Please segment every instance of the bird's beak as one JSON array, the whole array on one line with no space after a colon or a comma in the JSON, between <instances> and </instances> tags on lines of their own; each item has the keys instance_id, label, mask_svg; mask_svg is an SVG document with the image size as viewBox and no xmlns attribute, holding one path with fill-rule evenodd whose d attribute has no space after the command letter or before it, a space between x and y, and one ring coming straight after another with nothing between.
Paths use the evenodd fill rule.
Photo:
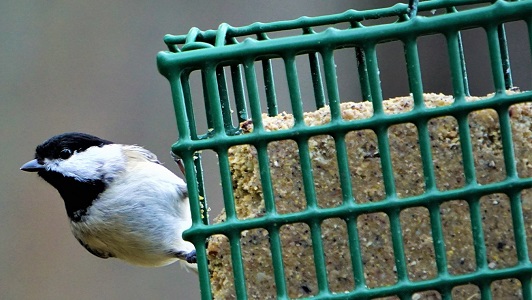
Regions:
<instances>
[{"instance_id":1,"label":"bird's beak","mask_svg":"<svg viewBox=\"0 0 532 300\"><path fill-rule=\"evenodd\" d=\"M37 172L45 169L45 167L43 164L39 163L37 159L35 159L30 161L29 161L20 167L20 170L28 172Z\"/></svg>"}]
</instances>

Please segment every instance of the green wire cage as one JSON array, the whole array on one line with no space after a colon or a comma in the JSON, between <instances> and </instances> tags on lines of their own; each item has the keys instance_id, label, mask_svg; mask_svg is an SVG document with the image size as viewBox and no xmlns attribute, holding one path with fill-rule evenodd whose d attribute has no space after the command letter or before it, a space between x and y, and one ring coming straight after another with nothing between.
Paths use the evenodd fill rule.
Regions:
<instances>
[{"instance_id":1,"label":"green wire cage","mask_svg":"<svg viewBox=\"0 0 532 300\"><path fill-rule=\"evenodd\" d=\"M216 30L201 31L195 27L185 35L167 35L164 40L170 51L159 52L158 69L170 81L179 135L172 150L184 163L194 225L183 236L196 246L202 300L214 298L208 249L208 244L215 235L226 236L232 275L227 280L236 299L261 298L250 294L250 269L243 263L243 233L260 230L265 237L271 272L272 297L283 299L306 296L316 299L370 299L379 298L422 299L425 291L434 291L438 298L452 299L457 286L474 286L475 292L462 294L472 299L498 298L492 283L512 279L517 289L515 298L532 299L532 265L530 258L531 223L523 208L532 200L525 192L532 189L531 163L532 128L528 127L520 134L512 128L513 108L519 105L532 106L532 91L514 91L505 24L518 21L524 24L527 33L520 42L528 45L529 52L525 59L532 60L532 1L474 0L411 1L389 7L363 11L350 10L340 14L236 27L223 24ZM452 86L451 104L434 107L427 106L418 50L418 39L432 35L444 36L449 67L448 79ZM389 114L383 95L376 49L378 45L400 42L404 55L411 109ZM368 174L382 179L382 199L363 201L358 195L350 160L349 134L363 131L373 133L374 149L364 159L373 159L379 167L379 174ZM260 213L252 217L241 217L238 212L235 176L232 172L232 149L243 145L251 145L259 176ZM484 78L494 87L493 93L478 101L470 101L468 74L476 73L465 65L462 31L480 28L486 37L491 71ZM498 129L494 139L501 146L500 179L485 183L478 170L472 114L483 110L492 110L491 120ZM271 144L289 140L296 154L302 209L281 213L276 181L295 181L274 174ZM439 165L435 162L433 120L447 118L455 119L457 155L461 170L452 176L464 178L461 186L444 188L438 183ZM387 232L391 259L381 273L391 272L395 280L371 286L368 273L371 268L363 253L370 243L363 238L364 224L360 219L370 214L379 214L385 219L380 230ZM309 257L301 257L302 264L311 265L314 284L299 287L301 294L292 294L286 258L287 246L283 241L283 226L303 223L308 235ZM487 215L482 198L497 194L506 198L511 243L498 241L497 248L512 248L514 263L498 267L487 240L492 228L485 225ZM449 266L452 254L467 246L449 244L442 213L449 203L458 200L464 203L467 236L471 240L472 266L468 272L454 273ZM352 50L362 103L371 113L368 117L349 120L342 115L346 107L340 99L335 51ZM415 278L410 275L413 265L407 239L410 224L400 221L405 212L417 207L425 209L425 230L434 275ZM422 187L420 192L402 192L394 154L392 128L411 123L419 160L419 177L406 176L405 183ZM331 207L320 205L312 142L318 136L329 136L337 174L328 180L338 186L338 204ZM340 220L345 228L345 265L352 283L341 290L332 289L329 263L336 256L326 252L324 224L332 219ZM221 180L222 195L206 198L202 157L203 150L216 152ZM225 214L222 222L209 222L209 202L223 200ZM281 130L269 130L265 124L271 118L288 116L292 124ZM327 121L317 124L308 124L306 110L327 111ZM289 93L285 99L276 94L277 74L282 74ZM201 74L202 95L198 98L190 84L192 74ZM198 124L197 100L205 106L206 126L205 131ZM301 82L303 75L309 78L312 99L303 98ZM529 126L532 115L523 113L520 118ZM299 68L302 58L307 65L308 75ZM517 150L516 135L525 146ZM283 67L279 70L273 62L281 61ZM290 114L279 111L281 107L288 107ZM263 71L257 76L257 62ZM487 165L494 168L495 162L489 161ZM365 23L368 19L383 22ZM358 135L361 141L369 135ZM493 133L485 134L488 141Z\"/></svg>"}]
</instances>

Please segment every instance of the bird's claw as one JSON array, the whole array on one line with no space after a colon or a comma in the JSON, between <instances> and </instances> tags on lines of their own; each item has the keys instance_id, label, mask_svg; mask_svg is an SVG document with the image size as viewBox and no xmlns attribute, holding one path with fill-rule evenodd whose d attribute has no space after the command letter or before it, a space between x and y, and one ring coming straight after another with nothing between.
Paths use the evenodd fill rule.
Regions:
<instances>
[{"instance_id":1,"label":"bird's claw","mask_svg":"<svg viewBox=\"0 0 532 300\"><path fill-rule=\"evenodd\" d=\"M185 260L189 263L194 264L192 263L197 263L196 252L196 250L193 250L187 254L185 258Z\"/></svg>"},{"instance_id":2,"label":"bird's claw","mask_svg":"<svg viewBox=\"0 0 532 300\"><path fill-rule=\"evenodd\" d=\"M174 161L177 165L180 170L183 174L183 175L187 175L185 173L185 168L183 162L183 160L179 156L172 152L170 152L171 155Z\"/></svg>"}]
</instances>

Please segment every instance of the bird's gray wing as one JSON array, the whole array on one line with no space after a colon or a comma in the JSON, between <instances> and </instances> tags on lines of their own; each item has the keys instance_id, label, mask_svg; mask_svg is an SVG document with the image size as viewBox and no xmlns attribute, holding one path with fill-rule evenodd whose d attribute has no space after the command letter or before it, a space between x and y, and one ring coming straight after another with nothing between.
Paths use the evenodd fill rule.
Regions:
<instances>
[{"instance_id":1,"label":"bird's gray wing","mask_svg":"<svg viewBox=\"0 0 532 300\"><path fill-rule=\"evenodd\" d=\"M106 259L110 257L114 257L114 255L108 252L97 250L91 248L85 243L80 239L77 239L80 244L89 252L94 255L101 258Z\"/></svg>"}]
</instances>

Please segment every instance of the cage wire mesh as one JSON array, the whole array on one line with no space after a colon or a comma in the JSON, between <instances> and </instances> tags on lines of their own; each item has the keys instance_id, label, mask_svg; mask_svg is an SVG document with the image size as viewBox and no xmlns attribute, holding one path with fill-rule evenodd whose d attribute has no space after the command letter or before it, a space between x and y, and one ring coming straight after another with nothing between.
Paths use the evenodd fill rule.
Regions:
<instances>
[{"instance_id":1,"label":"cage wire mesh","mask_svg":"<svg viewBox=\"0 0 532 300\"><path fill-rule=\"evenodd\" d=\"M164 40L170 50L158 54L158 70L170 81L179 135L171 150L184 161L194 226L183 235L196 246L202 300L214 297L206 243L215 235L225 235L229 244L232 278L227 279L236 299L252 297L243 260L242 232L259 229L266 236L272 272L273 297L284 299L305 295L320 299L366 299L391 296L403 299L421 298L426 291L433 291L436 298L451 299L457 287L473 286L470 296L485 299L498 298L492 283L511 279L515 284L518 297L532 300L531 267L526 233L530 226L523 211L524 191L532 189L532 179L527 170L519 172L511 121L512 108L519 104L529 105L532 101L532 91L513 92L512 74L505 30L506 22L520 21L526 24L527 35L520 42L527 43L532 58L532 1L474 1L433 0L399 3L391 7L362 11L350 10L339 14L268 23L255 23L241 28L222 23L217 30L202 31L194 27L185 35L167 35ZM441 34L446 40L453 102L446 106L427 107L418 52L418 38ZM388 114L382 92L376 46L396 41L403 46L409 89L413 101L411 110ZM370 156L379 162L380 174L368 174L382 178L384 199L366 202L358 198L352 180L346 136L364 130L373 133L376 147ZM252 145L260 176L258 188L263 206L259 215L243 218L236 209L235 182L231 174L230 149L240 145ZM369 286L367 259L363 259L364 241L359 237L365 224L359 220L370 214L380 214L384 220L381 230L390 234L391 270L395 279L383 285ZM271 145L280 141L292 141L297 155L303 207L300 211L280 212L273 183L292 179L274 177ZM492 110L491 122L498 126L497 139L502 146L501 179L485 183L476 170L475 141L472 137L471 114L483 110ZM433 120L448 117L454 119L461 171L450 175L463 178L463 185L455 188L442 188L438 186L430 125ZM486 195L502 195L508 204L514 263L500 268L493 267L498 258L489 258L485 237L491 234L483 222L486 217L482 200ZM422 192L400 195L391 144L391 127L413 124L421 168L419 182ZM485 80L493 83L494 93L479 101L469 101L468 75L476 70L466 69L461 31L479 27L486 35L491 74L485 74ZM347 120L343 117L334 54L341 49L348 49L355 53L361 96L372 112L368 118ZM313 287L301 285L302 294L291 294L287 276L286 250L281 238L283 227L300 223L308 233L309 257L299 258L303 264L311 264L315 283ZM415 207L424 211L434 275L428 278L411 278L411 253L405 246L406 226L401 220L402 213ZM312 139L324 135L330 137L338 176L331 180L337 181L340 203L333 207L322 207L317 199L315 182L317 174L313 168ZM450 270L450 255L463 245L450 245L446 239L451 239L442 224L443 212L457 199L463 204L473 256L470 271L457 274ZM344 227L348 259L342 256L354 284L340 291L333 290L328 267L332 253L324 253L325 234L322 225L332 219L342 220ZM309 64L314 109L328 108L328 122L307 125L304 111L308 109L308 99L302 99L297 60L303 58ZM216 152L221 178L222 195L206 199L204 176L200 153L207 150ZM265 119L287 115L279 110L280 105L289 106L293 124L282 130L267 130ZM224 202L225 216L222 223L209 223L208 201L220 201ZM283 72L289 93L286 100L276 94L274 72ZM194 106L195 100L204 102L207 127L200 128ZM202 99L191 89L190 76L200 76ZM530 128L526 128L523 136L526 154L530 152ZM283 62L280 70L275 69L275 60ZM257 62L261 66L262 74L256 75ZM530 124L530 113L522 118ZM505 248L506 244L499 242L497 247Z\"/></svg>"}]
</instances>

